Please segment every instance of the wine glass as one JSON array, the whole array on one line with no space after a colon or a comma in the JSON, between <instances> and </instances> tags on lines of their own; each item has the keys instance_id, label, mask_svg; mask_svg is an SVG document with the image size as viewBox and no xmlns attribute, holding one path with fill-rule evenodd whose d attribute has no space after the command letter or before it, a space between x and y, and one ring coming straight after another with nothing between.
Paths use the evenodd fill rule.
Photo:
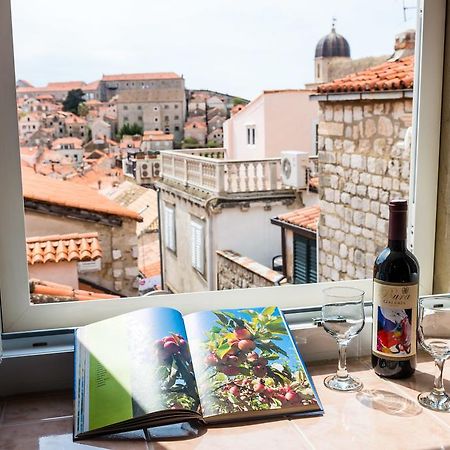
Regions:
<instances>
[{"instance_id":1,"label":"wine glass","mask_svg":"<svg viewBox=\"0 0 450 450\"><path fill-rule=\"evenodd\" d=\"M339 353L338 368L335 375L331 375L324 379L324 383L328 388L339 391L359 391L363 386L360 380L349 375L346 366L346 350L349 343L364 328L364 291L355 288L343 287L333 287L322 290L326 301L322 307L322 321L324 329L335 338L338 344Z\"/></svg>"},{"instance_id":2,"label":"wine glass","mask_svg":"<svg viewBox=\"0 0 450 450\"><path fill-rule=\"evenodd\" d=\"M450 412L450 397L444 392L443 377L443 369L445 361L450 357L450 298L440 297L427 297L421 299L419 303L419 308L418 339L421 345L434 359L436 371L434 383L434 387L431 392L426 392L419 394L418 400L421 405L432 410L446 412Z\"/></svg>"}]
</instances>

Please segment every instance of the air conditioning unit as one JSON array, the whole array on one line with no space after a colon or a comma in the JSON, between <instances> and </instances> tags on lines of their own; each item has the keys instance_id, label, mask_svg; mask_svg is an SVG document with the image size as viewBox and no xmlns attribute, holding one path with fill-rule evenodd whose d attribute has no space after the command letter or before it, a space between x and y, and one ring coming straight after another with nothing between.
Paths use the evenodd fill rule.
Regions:
<instances>
[{"instance_id":1,"label":"air conditioning unit","mask_svg":"<svg viewBox=\"0 0 450 450\"><path fill-rule=\"evenodd\" d=\"M154 178L159 178L160 176L160 162L156 161L154 161L152 167L152 174Z\"/></svg>"},{"instance_id":2,"label":"air conditioning unit","mask_svg":"<svg viewBox=\"0 0 450 450\"><path fill-rule=\"evenodd\" d=\"M148 178L150 174L149 169L149 164L147 163L142 163L140 167L140 172L141 178Z\"/></svg>"},{"instance_id":3,"label":"air conditioning unit","mask_svg":"<svg viewBox=\"0 0 450 450\"><path fill-rule=\"evenodd\" d=\"M299 189L306 189L307 185L307 171L309 154L307 152L295 151L281 151L281 170L282 184L289 187L293 187Z\"/></svg>"}]
</instances>

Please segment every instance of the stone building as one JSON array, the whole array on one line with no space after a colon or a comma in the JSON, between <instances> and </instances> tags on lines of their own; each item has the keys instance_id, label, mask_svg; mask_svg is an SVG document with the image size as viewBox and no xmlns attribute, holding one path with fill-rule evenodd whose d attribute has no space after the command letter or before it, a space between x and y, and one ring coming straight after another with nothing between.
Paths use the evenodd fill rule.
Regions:
<instances>
[{"instance_id":1,"label":"stone building","mask_svg":"<svg viewBox=\"0 0 450 450\"><path fill-rule=\"evenodd\" d=\"M357 72L381 63L387 60L389 56L380 56L376 57L372 56L358 59L352 59L349 43L344 37L336 32L335 25L333 22L331 32L319 40L315 50L315 57L314 61L315 67L315 83L307 84L306 88L312 88L319 83L327 82L344 76L348 74ZM414 48L414 41L411 47Z\"/></svg>"},{"instance_id":2,"label":"stone building","mask_svg":"<svg viewBox=\"0 0 450 450\"><path fill-rule=\"evenodd\" d=\"M104 75L100 82L100 100L107 101L116 95L129 90L159 90L164 89L175 90L185 92L185 81L183 77L173 72L169 72L165 73L146 73L124 74Z\"/></svg>"},{"instance_id":3,"label":"stone building","mask_svg":"<svg viewBox=\"0 0 450 450\"><path fill-rule=\"evenodd\" d=\"M247 262L251 260L260 268L246 282L247 287L257 280L261 280L262 266L271 267L273 258L282 253L278 229L269 223L272 217L303 206L304 190L294 189L281 185L281 158L253 160L227 160L223 149L194 149L161 152L161 179L156 183L159 193L163 276L164 288L176 293L214 290L219 287L229 289L241 282L234 283L228 276L228 281L222 276L230 264L235 268L243 259L231 259L225 255L244 255ZM274 277L269 281L266 276L264 283L274 284ZM243 270L236 270L236 278ZM228 252L216 253L224 250Z\"/></svg>"},{"instance_id":4,"label":"stone building","mask_svg":"<svg viewBox=\"0 0 450 450\"><path fill-rule=\"evenodd\" d=\"M78 267L79 281L107 292L124 296L138 296L138 254L136 224L143 219L137 212L124 207L102 195L98 191L76 183L54 179L34 173L33 169L22 168L23 193L24 197L26 233L27 238L32 238L59 235L96 233L101 251L101 264ZM59 280L68 285L67 278Z\"/></svg>"},{"instance_id":5,"label":"stone building","mask_svg":"<svg viewBox=\"0 0 450 450\"><path fill-rule=\"evenodd\" d=\"M372 277L373 264L377 253L386 245L388 221L388 201L395 198L408 198L410 170L410 132L412 112L414 57L409 56L399 60L386 62L380 65L319 86L312 98L318 101L320 109L320 118L318 130L319 160L319 193L321 214L318 228L319 242L319 281Z\"/></svg>"},{"instance_id":6,"label":"stone building","mask_svg":"<svg viewBox=\"0 0 450 450\"><path fill-rule=\"evenodd\" d=\"M175 142L181 142L183 135L183 127L185 119L186 105L186 101L184 88L168 89L169 88L160 89L154 88L152 89L136 89L121 92L118 97L118 125L119 129L126 123L131 124L135 123L143 127L144 131L164 131L162 132L173 134Z\"/></svg>"}]
</instances>

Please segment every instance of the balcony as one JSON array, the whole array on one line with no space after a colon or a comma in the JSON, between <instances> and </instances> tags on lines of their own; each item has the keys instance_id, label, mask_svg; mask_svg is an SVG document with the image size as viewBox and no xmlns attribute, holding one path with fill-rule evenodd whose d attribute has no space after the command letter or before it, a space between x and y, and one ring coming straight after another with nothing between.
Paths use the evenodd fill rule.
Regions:
<instances>
[{"instance_id":1,"label":"balcony","mask_svg":"<svg viewBox=\"0 0 450 450\"><path fill-rule=\"evenodd\" d=\"M216 195L250 194L258 192L291 191L292 189L283 186L281 180L281 158L271 158L255 160L231 160L225 159L226 149L194 149L179 151L165 151L161 153L161 176L164 182L173 182L205 192Z\"/></svg>"}]
</instances>

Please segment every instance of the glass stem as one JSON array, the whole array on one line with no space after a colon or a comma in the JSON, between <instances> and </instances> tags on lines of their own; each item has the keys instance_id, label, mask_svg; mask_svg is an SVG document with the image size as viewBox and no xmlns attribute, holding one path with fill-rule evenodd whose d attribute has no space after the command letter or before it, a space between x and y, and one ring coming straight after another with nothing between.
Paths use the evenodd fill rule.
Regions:
<instances>
[{"instance_id":1,"label":"glass stem","mask_svg":"<svg viewBox=\"0 0 450 450\"><path fill-rule=\"evenodd\" d=\"M445 360L441 359L435 359L435 372L434 387L432 393L435 395L440 396L444 394L443 377L443 369Z\"/></svg>"},{"instance_id":2,"label":"glass stem","mask_svg":"<svg viewBox=\"0 0 450 450\"><path fill-rule=\"evenodd\" d=\"M348 378L348 374L346 364L346 355L347 343L343 342L338 342L338 346L339 356L338 364L337 377L341 379L344 379Z\"/></svg>"}]
</instances>

